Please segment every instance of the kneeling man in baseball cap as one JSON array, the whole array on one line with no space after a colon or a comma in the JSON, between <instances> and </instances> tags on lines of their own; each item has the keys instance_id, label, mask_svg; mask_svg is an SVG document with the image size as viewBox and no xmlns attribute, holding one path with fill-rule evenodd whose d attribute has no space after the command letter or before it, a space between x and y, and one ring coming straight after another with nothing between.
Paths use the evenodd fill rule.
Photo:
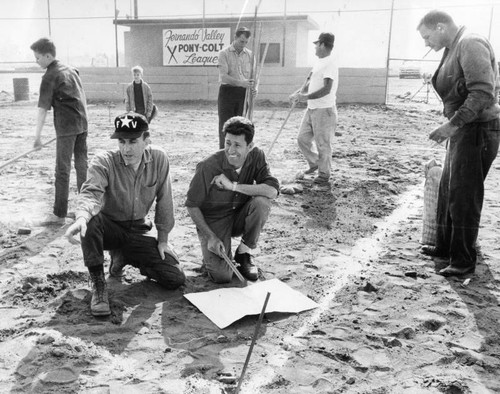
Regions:
<instances>
[{"instance_id":1,"label":"kneeling man in baseball cap","mask_svg":"<svg viewBox=\"0 0 500 394\"><path fill-rule=\"evenodd\" d=\"M178 260L168 241L169 234L174 225L173 203L169 161L165 152L160 148L149 145L148 123L145 117L136 113L131 112L118 116L115 120L115 131L110 138L118 140L118 149L96 154L89 167L87 179L83 185L77 201L76 220L68 229L65 235L72 242L78 242L72 236L80 234L84 262L89 271L92 284L91 312L95 316L105 316L111 314L104 271L104 250L109 250L111 255L110 276L120 276L124 266L129 264L139 269L142 274L154 280L167 289L176 289L185 282L185 276ZM154 226L146 217L155 200Z\"/></svg>"}]
</instances>

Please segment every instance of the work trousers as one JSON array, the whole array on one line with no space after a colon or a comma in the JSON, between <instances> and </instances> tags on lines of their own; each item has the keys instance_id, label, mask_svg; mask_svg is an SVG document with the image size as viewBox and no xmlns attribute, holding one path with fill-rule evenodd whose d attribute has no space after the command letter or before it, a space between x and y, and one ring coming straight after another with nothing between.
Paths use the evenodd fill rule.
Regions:
<instances>
[{"instance_id":1,"label":"work trousers","mask_svg":"<svg viewBox=\"0 0 500 394\"><path fill-rule=\"evenodd\" d=\"M437 212L437 235L436 246L441 255L449 256L451 266L458 268L475 268L477 255L476 245L484 196L484 181L491 166L498 152L500 132L500 123L499 118L488 122L470 123L459 129L455 135L449 139L448 147L439 188Z\"/></svg>"},{"instance_id":2,"label":"work trousers","mask_svg":"<svg viewBox=\"0 0 500 394\"><path fill-rule=\"evenodd\" d=\"M334 107L313 109L308 108L304 114L301 124L298 137L298 145L308 163L309 167L318 166L319 176L327 179L330 177L332 165L332 141L337 122L337 110L335 106Z\"/></svg>"},{"instance_id":3,"label":"work trousers","mask_svg":"<svg viewBox=\"0 0 500 394\"><path fill-rule=\"evenodd\" d=\"M157 248L157 239L151 235L152 223L143 220L120 222L114 221L100 212L88 222L86 235L81 240L84 262L87 267L99 266L104 264L104 250L120 251L120 258L124 259L124 264L129 264L139 269L141 274L155 280L166 289L176 289L185 282L185 275L178 261L172 256L166 254L163 261Z\"/></svg>"},{"instance_id":4,"label":"work trousers","mask_svg":"<svg viewBox=\"0 0 500 394\"><path fill-rule=\"evenodd\" d=\"M59 217L66 217L68 210L69 186L71 167L71 159L74 154L74 165L76 172L78 193L86 179L87 173L87 132L79 134L75 135L57 137L56 144L55 190L55 200L53 209L53 213Z\"/></svg>"},{"instance_id":5,"label":"work trousers","mask_svg":"<svg viewBox=\"0 0 500 394\"><path fill-rule=\"evenodd\" d=\"M229 119L234 116L240 116L243 114L246 92L246 88L228 85L221 85L219 89L218 100L219 131L219 148L223 149L225 145L225 138L223 132L223 124Z\"/></svg>"},{"instance_id":6,"label":"work trousers","mask_svg":"<svg viewBox=\"0 0 500 394\"><path fill-rule=\"evenodd\" d=\"M271 205L271 200L265 197L259 196L252 198L240 209L233 215L217 220L207 220L208 226L224 244L226 255L230 258L232 257L231 248L231 237L242 236L241 241L251 249L255 249L261 232L269 216ZM213 253L208 250L208 241L198 230L198 235L201 245L204 263L206 269L210 278L217 283L226 283L231 281L233 272L224 259Z\"/></svg>"}]
</instances>

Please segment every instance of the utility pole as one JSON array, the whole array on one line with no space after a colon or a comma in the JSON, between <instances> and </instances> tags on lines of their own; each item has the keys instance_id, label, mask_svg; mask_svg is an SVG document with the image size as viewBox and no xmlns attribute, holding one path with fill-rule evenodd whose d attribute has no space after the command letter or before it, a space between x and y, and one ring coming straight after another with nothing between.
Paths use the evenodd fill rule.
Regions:
<instances>
[{"instance_id":1,"label":"utility pole","mask_svg":"<svg viewBox=\"0 0 500 394\"><path fill-rule=\"evenodd\" d=\"M494 5L491 6L490 17L489 29L488 36L488 40L492 39L491 38L491 34L492 26L494 11Z\"/></svg>"},{"instance_id":2,"label":"utility pole","mask_svg":"<svg viewBox=\"0 0 500 394\"><path fill-rule=\"evenodd\" d=\"M284 1L284 6L283 25L283 33L282 52L282 67L286 66L285 65L285 52L286 42L287 26L286 28L287 20L287 0Z\"/></svg>"},{"instance_id":3,"label":"utility pole","mask_svg":"<svg viewBox=\"0 0 500 394\"><path fill-rule=\"evenodd\" d=\"M203 0L203 11L202 26L204 32L205 29L205 19L206 15L205 4L205 0Z\"/></svg>"},{"instance_id":4,"label":"utility pole","mask_svg":"<svg viewBox=\"0 0 500 394\"><path fill-rule=\"evenodd\" d=\"M48 17L48 23L49 37L51 37L51 23L50 6L50 0L47 0Z\"/></svg>"},{"instance_id":5,"label":"utility pole","mask_svg":"<svg viewBox=\"0 0 500 394\"><path fill-rule=\"evenodd\" d=\"M117 17L119 13L119 11L117 8L116 0L114 0L114 14L115 34L115 49L116 63L116 67L119 67L119 59L118 44L118 40L117 21Z\"/></svg>"},{"instance_id":6,"label":"utility pole","mask_svg":"<svg viewBox=\"0 0 500 394\"><path fill-rule=\"evenodd\" d=\"M385 84L386 82L385 91L385 103L387 103L388 88L389 80L390 55L391 49L392 30L393 26L394 3L394 0L392 0L391 6L390 17L389 33L388 40L387 54L386 67L386 73Z\"/></svg>"}]
</instances>

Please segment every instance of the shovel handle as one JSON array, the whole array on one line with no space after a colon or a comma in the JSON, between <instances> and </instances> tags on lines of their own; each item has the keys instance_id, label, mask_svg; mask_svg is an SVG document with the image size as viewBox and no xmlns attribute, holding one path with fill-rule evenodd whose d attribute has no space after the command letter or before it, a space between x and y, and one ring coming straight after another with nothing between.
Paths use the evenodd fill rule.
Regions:
<instances>
[{"instance_id":1,"label":"shovel handle","mask_svg":"<svg viewBox=\"0 0 500 394\"><path fill-rule=\"evenodd\" d=\"M245 282L245 279L236 267L232 262L230 258L224 253L222 253L223 258L241 282Z\"/></svg>"}]
</instances>

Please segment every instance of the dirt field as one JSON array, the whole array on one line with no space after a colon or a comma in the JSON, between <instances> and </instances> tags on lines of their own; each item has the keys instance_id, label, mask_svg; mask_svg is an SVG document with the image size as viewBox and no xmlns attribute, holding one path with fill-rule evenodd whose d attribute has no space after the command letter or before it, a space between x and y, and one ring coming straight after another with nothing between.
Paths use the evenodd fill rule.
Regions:
<instances>
[{"instance_id":1,"label":"dirt field","mask_svg":"<svg viewBox=\"0 0 500 394\"><path fill-rule=\"evenodd\" d=\"M480 240L482 253L479 267L467 285L463 279L441 277L435 273L444 263L418 254L422 224L423 166L431 158L442 159L445 150L428 142L426 134L442 121L439 106L417 102L384 106L339 106L339 133L334 142L332 190L318 190L306 179L302 193L277 197L261 240L261 252L257 259L264 279L277 278L319 303L320 307L300 314L266 313L242 387L241 393L313 394L325 393L500 393L500 279L498 229L500 222L500 163L495 161L488 180ZM171 239L189 279L179 291L167 291L143 278L133 267L127 267L124 281L108 279L112 316L101 320L90 316L88 278L79 247L69 244L62 236L71 219L63 228L37 227L35 223L51 210L53 191L54 143L1 170L0 253L0 291L2 295L0 329L0 393L139 393L205 394L234 392L254 331L258 316L247 316L221 331L182 295L217 288L200 272L201 254L193 224L184 207L185 194L196 163L216 149L216 109L213 103L159 103L160 114L152 126L152 142L167 149L171 161L176 208L176 224ZM0 103L0 164L32 147L37 105L33 102L13 103L8 100ZM295 141L302 110L295 109L268 159L273 172L285 185L291 183L297 171L306 167ZM90 104L89 109L90 131L88 141L91 155L100 149L114 149L117 142L109 139L114 117L121 112L121 105ZM288 108L261 104L255 107L256 143L266 150L288 114ZM51 123L44 128L45 142L55 136ZM76 181L73 173L70 208L74 207ZM236 278L230 286L239 286Z\"/></svg>"}]
</instances>

